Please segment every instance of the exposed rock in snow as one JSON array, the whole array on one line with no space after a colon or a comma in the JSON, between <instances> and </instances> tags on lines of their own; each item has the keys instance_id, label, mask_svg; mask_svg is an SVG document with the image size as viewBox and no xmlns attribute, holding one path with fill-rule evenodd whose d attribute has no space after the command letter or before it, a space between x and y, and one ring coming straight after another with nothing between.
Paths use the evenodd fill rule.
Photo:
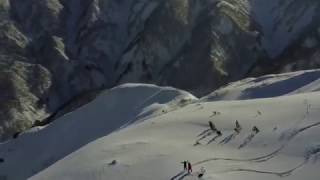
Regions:
<instances>
[{"instance_id":1,"label":"exposed rock in snow","mask_svg":"<svg viewBox=\"0 0 320 180\"><path fill-rule=\"evenodd\" d=\"M15 61L11 61L10 57L0 55L0 102L1 100L0 107L1 111L0 116L0 139L8 138L8 135L24 130L30 127L34 121L43 119L49 115L46 112L46 108L43 104L39 103L41 101L40 97L46 97L51 84L50 78L51 76L47 70L40 65L31 64L23 62L24 58L20 62L17 57Z\"/></svg>"}]
</instances>

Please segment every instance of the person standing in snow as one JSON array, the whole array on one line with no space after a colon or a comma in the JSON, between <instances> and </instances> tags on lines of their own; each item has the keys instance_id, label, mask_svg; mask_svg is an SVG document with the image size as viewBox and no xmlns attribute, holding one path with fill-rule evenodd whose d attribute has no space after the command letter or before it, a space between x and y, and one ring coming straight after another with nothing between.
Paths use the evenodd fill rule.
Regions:
<instances>
[{"instance_id":1,"label":"person standing in snow","mask_svg":"<svg viewBox=\"0 0 320 180\"><path fill-rule=\"evenodd\" d=\"M210 128L212 131L216 131L216 127L215 126L212 122L213 121L209 121L209 124Z\"/></svg>"},{"instance_id":2,"label":"person standing in snow","mask_svg":"<svg viewBox=\"0 0 320 180\"><path fill-rule=\"evenodd\" d=\"M235 121L236 128L234 129L237 134L239 134L242 128L239 122L236 120L236 123Z\"/></svg>"},{"instance_id":3,"label":"person standing in snow","mask_svg":"<svg viewBox=\"0 0 320 180\"><path fill-rule=\"evenodd\" d=\"M187 169L189 174L192 173L192 166L190 162L188 160L187 165Z\"/></svg>"},{"instance_id":4,"label":"person standing in snow","mask_svg":"<svg viewBox=\"0 0 320 180\"><path fill-rule=\"evenodd\" d=\"M236 129L241 129L241 126L239 122L238 121L237 119L235 125L236 123Z\"/></svg>"},{"instance_id":5,"label":"person standing in snow","mask_svg":"<svg viewBox=\"0 0 320 180\"><path fill-rule=\"evenodd\" d=\"M187 170L187 163L189 162L185 161L184 161L180 163L184 164L183 165L183 169L186 170Z\"/></svg>"}]
</instances>

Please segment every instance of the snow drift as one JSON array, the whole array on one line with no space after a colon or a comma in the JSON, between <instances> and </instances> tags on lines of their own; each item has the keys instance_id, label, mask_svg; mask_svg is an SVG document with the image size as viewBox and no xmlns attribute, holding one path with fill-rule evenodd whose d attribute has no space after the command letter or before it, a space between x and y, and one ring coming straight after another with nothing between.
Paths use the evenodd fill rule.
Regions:
<instances>
[{"instance_id":1,"label":"snow drift","mask_svg":"<svg viewBox=\"0 0 320 180\"><path fill-rule=\"evenodd\" d=\"M239 100L259 98L266 98L279 96L286 95L290 95L300 93L312 92L320 90L319 77L320 79L320 70L311 70L307 71L301 71L289 73L281 74L268 75L256 78L249 78L231 83L215 91L201 100L205 101L228 100Z\"/></svg>"},{"instance_id":2,"label":"snow drift","mask_svg":"<svg viewBox=\"0 0 320 180\"><path fill-rule=\"evenodd\" d=\"M163 111L167 112L184 102L197 99L189 93L172 88L162 88L151 85L126 84L104 92L95 100L79 109L60 118L48 126L43 128L37 127L19 136L18 139L10 141L6 143L0 144L0 157L4 157L5 161L2 165L0 162L0 177L5 177L10 180L19 179L24 179L49 166L53 163L76 150L82 146L101 137L105 136L121 128L133 123L137 120L136 116L139 116L139 120L145 118L149 115L147 107L154 107L152 110L152 116Z\"/></svg>"},{"instance_id":3,"label":"snow drift","mask_svg":"<svg viewBox=\"0 0 320 180\"><path fill-rule=\"evenodd\" d=\"M319 92L273 98L242 101L228 101L193 103L175 111L151 118L141 123L132 125L122 130L94 141L66 157L30 179L35 180L68 180L72 179L81 180L98 180L102 179L117 180L189 180L197 179L198 172L203 166L206 170L206 174L201 178L208 180L254 180L258 179L265 180L299 180L303 179L318 180L319 160L319 133L320 123L319 119L320 97ZM194 172L190 175L183 171L182 160L189 160L193 165ZM221 137L209 129L208 121L212 121L222 133ZM235 120L238 120L241 126L239 133L235 133ZM255 133L252 129L255 125L260 131Z\"/></svg>"}]
</instances>

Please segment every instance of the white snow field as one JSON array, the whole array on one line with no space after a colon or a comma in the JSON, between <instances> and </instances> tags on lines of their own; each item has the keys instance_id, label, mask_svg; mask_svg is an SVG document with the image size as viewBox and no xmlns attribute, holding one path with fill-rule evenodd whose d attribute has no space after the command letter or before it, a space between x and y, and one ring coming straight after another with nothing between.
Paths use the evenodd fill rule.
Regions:
<instances>
[{"instance_id":1,"label":"white snow field","mask_svg":"<svg viewBox=\"0 0 320 180\"><path fill-rule=\"evenodd\" d=\"M265 90L283 92L282 88L292 85L285 93L278 93L278 98L272 93L264 99L258 96L254 97L259 99L230 101L212 101L208 98L198 99L186 92L171 88L163 88L151 85L133 84L124 85L102 93L97 99L85 106L56 120L50 125L41 129L34 129L20 136L16 139L0 145L0 157L5 160L0 165L0 179L15 180L25 179L38 180L181 180L199 179L196 175L202 166L207 170L201 179L208 180L277 180L299 180L303 179L314 180L319 180L320 156L320 92L307 92L318 90L319 85L316 80L320 77L318 71L303 71L294 73L281 75L272 75L258 78L256 82L250 83L252 87L265 79L277 85ZM190 175L183 171L181 162L188 159L193 165L194 172ZM222 137L209 129L208 121L212 121L218 130L222 132ZM238 134L234 130L237 119L242 127ZM255 125L260 130L257 134L252 129ZM251 95L255 94L254 90L260 92L260 88L253 89ZM297 92L305 92L301 94L293 94Z\"/></svg>"},{"instance_id":2,"label":"white snow field","mask_svg":"<svg viewBox=\"0 0 320 180\"><path fill-rule=\"evenodd\" d=\"M94 141L29 179L36 180L128 180L184 180L197 179L197 171L202 167L206 168L206 173L202 179L209 180L274 180L278 179L287 180L299 180L303 179L314 180L319 180L320 156L320 92L274 98L240 101L198 102L160 116L153 117L141 123L135 124ZM208 120L211 120L223 134L220 138L214 132L210 135L201 133L208 129ZM190 176L183 172L181 161L188 160L193 164L194 173ZM236 119L240 122L242 129L238 135L233 131ZM254 134L251 129L256 125L260 130L259 134ZM198 140L199 144L194 143Z\"/></svg>"},{"instance_id":3,"label":"white snow field","mask_svg":"<svg viewBox=\"0 0 320 180\"><path fill-rule=\"evenodd\" d=\"M320 70L310 70L306 71L300 71L281 74L270 75L266 75L261 77L255 78L249 78L231 83L215 91L209 95L202 98L202 101L233 100L240 100L260 98L266 98L294 94L310 92L319 91L320 89Z\"/></svg>"},{"instance_id":4,"label":"white snow field","mask_svg":"<svg viewBox=\"0 0 320 180\"><path fill-rule=\"evenodd\" d=\"M47 127L41 128L34 128L15 139L0 145L0 158L4 159L3 163L0 162L0 180L21 180L29 177L90 142L107 135L112 132L117 131L138 120L141 121L149 116L155 116L160 113L167 112L173 110L178 106L182 106L189 101L196 100L195 97L187 92L168 87L162 88L156 86L150 85L126 84L104 92L95 100L79 109L60 118Z\"/></svg>"}]
</instances>

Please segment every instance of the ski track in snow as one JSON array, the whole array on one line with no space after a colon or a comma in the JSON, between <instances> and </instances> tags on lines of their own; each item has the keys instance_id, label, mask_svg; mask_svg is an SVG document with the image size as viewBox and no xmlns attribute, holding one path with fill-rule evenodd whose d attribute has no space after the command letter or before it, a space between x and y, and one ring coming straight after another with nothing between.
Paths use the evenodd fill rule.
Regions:
<instances>
[{"instance_id":1,"label":"ski track in snow","mask_svg":"<svg viewBox=\"0 0 320 180\"><path fill-rule=\"evenodd\" d=\"M304 162L289 170L280 172L272 171L266 171L251 169L244 169L240 168L231 170L227 170L226 173L235 172L248 172L255 173L266 174L275 175L281 177L286 177L292 175L293 172L303 167L307 162L308 161L304 161Z\"/></svg>"},{"instance_id":2,"label":"ski track in snow","mask_svg":"<svg viewBox=\"0 0 320 180\"><path fill-rule=\"evenodd\" d=\"M84 148L82 151L74 153L69 159L63 161L78 165L79 162L91 161L91 157L87 159L81 157L85 157L93 152L97 159L100 160L100 156L105 159L98 163L94 160L88 172L83 172L91 179L104 179L108 173L115 176L109 178L118 180L117 172L127 172L127 169L120 168L116 166L112 167L108 164L112 159L116 159L120 164L130 164L131 168L127 175L135 178L145 178L150 179L154 174L148 174L153 167L148 166L146 174L134 176L140 171L145 172L139 168L145 168L143 163L155 160L161 160L156 163L152 162L146 165L151 165L156 164L155 168L160 168L168 163L167 158L172 162L181 160L185 156L194 158L192 165L198 170L198 166L205 165L209 176L213 173L219 173L223 174L234 173L238 176L238 173L244 176L251 174L265 174L273 176L294 178L295 171L302 169L307 171L302 173L308 172L309 162L316 162L320 156L320 144L315 137L303 143L297 151L291 151L290 147L300 140L299 135L302 139L308 137L316 132L320 126L320 122L315 115L310 113L310 109L315 110L307 100L301 108L301 101L310 96L300 95L291 102L291 97L284 97L283 105L289 106L279 110L278 105L265 110L264 107L274 106L280 99L270 99L262 100L263 104L258 100L244 102L248 107L237 101L229 103L233 106L223 103L211 105L212 104L196 104L197 110L204 109L190 116L184 111L173 112L163 117L141 124L126 129L110 137L115 140L108 139L92 145ZM208 127L207 120L208 116L203 117L204 113L210 116L211 110L217 107L231 107L231 111L240 109L239 118L249 114L251 118L243 123L244 128L241 132L237 131L229 131L230 122L225 122L224 119L234 119L238 114L224 117L217 122L225 132L221 135L214 130ZM166 175L166 178L172 180L182 180L197 179L198 171L190 174L179 168L173 171L171 168L176 168L176 165L168 166L163 172L167 171L174 176L170 177ZM262 107L262 113L268 115L269 110L275 109L275 113L283 113L277 118L278 115L267 117L271 122L260 121L260 119L252 119L251 114L252 107L256 108L257 104ZM184 154L176 151L175 148L179 149L180 145L185 145L190 148L190 141L195 140L201 145L215 144L212 146L196 148L191 146L192 150ZM142 138L151 144L153 149L145 149L151 152L141 152L142 147L137 143L137 150L130 146L122 148L123 145L142 141ZM244 147L249 147L251 142L257 140L262 141L254 145L246 154L241 154L230 157L227 150L231 148L234 152ZM68 165L56 163L58 164L50 168L54 173L58 173L58 177L75 175L80 177L81 174L76 174L63 169L62 176L59 166L63 167ZM160 128L168 126L169 128L164 131L156 131L154 136L147 140L144 139L145 136L140 133L143 128L148 128L148 132ZM132 107L138 108L146 106L158 92L151 94L145 98L146 100ZM263 130L259 133L247 129L248 124L252 125L252 120L258 120L256 125ZM269 168L273 163L288 159L287 166L281 166L277 169ZM119 153L117 148L103 147L110 152L102 153L96 149L106 145L112 147L112 146L121 148L124 151ZM170 139L173 135L177 135L178 139L172 139L174 146L166 144L161 144L163 139ZM217 152L226 150L221 157L214 157L215 151L214 147L217 147ZM265 142L269 142L270 138L277 143L268 146ZM222 165L218 171L215 166L215 161L222 161L216 163ZM154 156L158 156L160 152L167 156L162 159ZM75 170L80 170L88 167L85 165L80 165ZM192 105L185 110L191 113L194 111ZM50 171L45 170L43 173L50 178ZM271 131L273 127L277 127L277 132ZM131 157L121 156L127 152ZM284 122L278 123L278 119L284 119ZM157 177L163 177L162 170ZM167 151L168 147L172 147L172 152ZM201 131L197 131L196 127L202 127ZM291 156L296 159L291 164ZM178 145L177 141L185 143ZM129 142L123 142L119 140L125 140ZM174 131L176 134L169 134ZM310 147L307 150L305 145ZM287 115L293 111L292 115ZM168 122L163 120L168 118ZM183 131L179 130L184 127ZM305 154L301 153L306 150Z\"/></svg>"},{"instance_id":3,"label":"ski track in snow","mask_svg":"<svg viewBox=\"0 0 320 180\"><path fill-rule=\"evenodd\" d=\"M272 152L266 155L261 156L253 158L246 159L226 158L212 158L200 161L193 164L193 166L196 166L211 162L212 161L226 161L245 162L249 162L260 163L265 162L275 157L276 156L284 149L289 145L291 140L292 140L300 134L305 131L310 129L311 128L315 127L320 126L320 122L317 122L299 129L292 135L291 135L290 139L279 148ZM308 163L311 156L315 156L316 159L319 156L320 148L317 149L312 151L311 152L308 156L306 156L304 161L293 168L285 171L279 172L271 171L267 171L251 169L246 169L239 168L237 169L227 170L224 172L248 172L266 174L277 175L275 176L284 177L289 176L295 171L301 168L307 163ZM237 134L238 133L233 133L220 142L219 144L222 142L228 142L234 138ZM248 138L250 137L252 139L255 135L251 134ZM244 144L241 145L244 146Z\"/></svg>"}]
</instances>

